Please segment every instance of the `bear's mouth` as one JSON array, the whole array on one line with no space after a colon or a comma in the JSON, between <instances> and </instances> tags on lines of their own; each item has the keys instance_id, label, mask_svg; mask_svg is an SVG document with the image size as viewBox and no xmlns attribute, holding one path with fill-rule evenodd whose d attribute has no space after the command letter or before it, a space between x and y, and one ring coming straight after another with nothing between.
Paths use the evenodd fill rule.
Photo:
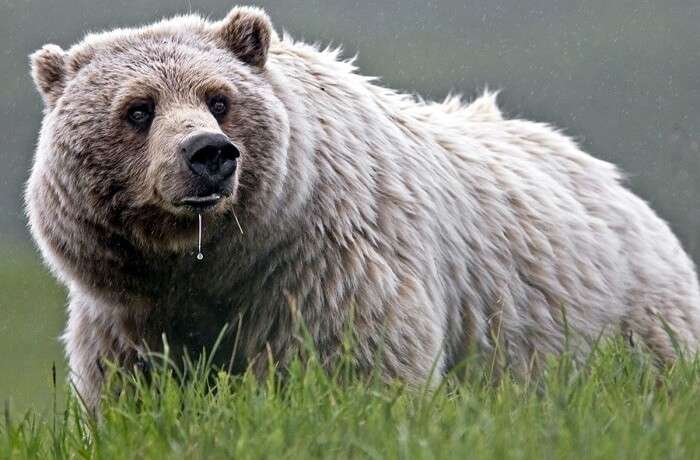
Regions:
<instances>
[{"instance_id":1,"label":"bear's mouth","mask_svg":"<svg viewBox=\"0 0 700 460\"><path fill-rule=\"evenodd\" d=\"M210 208L214 206L220 202L223 196L217 193L213 193L205 196L196 196L186 197L179 201L178 206L184 206L189 207L197 211L202 211Z\"/></svg>"}]
</instances>

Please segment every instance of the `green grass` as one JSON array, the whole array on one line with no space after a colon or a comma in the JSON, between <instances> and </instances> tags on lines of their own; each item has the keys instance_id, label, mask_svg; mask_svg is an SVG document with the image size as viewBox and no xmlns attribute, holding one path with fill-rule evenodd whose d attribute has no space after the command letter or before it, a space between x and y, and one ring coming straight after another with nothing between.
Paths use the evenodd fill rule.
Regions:
<instances>
[{"instance_id":1,"label":"green grass","mask_svg":"<svg viewBox=\"0 0 700 460\"><path fill-rule=\"evenodd\" d=\"M214 371L206 379L206 365L190 366L183 381L171 368L158 365L149 384L141 377L117 376L104 402L99 422L81 413L77 401L59 388L54 394L65 401L64 408L48 413L6 411L0 426L0 458L318 458L635 458L700 458L700 364L683 361L668 369L658 371L643 352L628 349L620 340L601 345L586 364L577 364L566 356L551 361L537 381L521 382L506 376L495 384L480 365L466 362L467 376L459 380L450 377L435 389L409 389L399 384L375 383L352 376L345 370L328 376L313 360L295 362L283 380L274 374L261 382L248 375L235 377Z\"/></svg>"},{"instance_id":2,"label":"green grass","mask_svg":"<svg viewBox=\"0 0 700 460\"><path fill-rule=\"evenodd\" d=\"M58 338L64 325L66 294L43 266L38 255L27 242L11 242L7 239L0 239L0 405L9 400L13 408L23 410L31 407L41 409L48 408L52 396L47 390L50 386L52 364L56 363L61 378L66 374L62 348Z\"/></svg>"},{"instance_id":3,"label":"green grass","mask_svg":"<svg viewBox=\"0 0 700 460\"><path fill-rule=\"evenodd\" d=\"M642 351L632 350L615 340L600 347L584 365L574 363L567 356L551 361L537 381L524 382L505 377L496 385L488 375L489 367L467 361L464 380L450 379L435 389L407 389L398 384L370 383L346 373L328 376L312 361L295 363L283 382L275 375L261 382L248 375L234 377L214 372L214 379L205 378L204 366L189 368L185 384L168 368L159 368L149 385L137 377L120 392L109 391L98 423L84 415L65 384L65 364L57 338L63 326L65 295L41 265L37 255L25 245L0 245L0 396L4 414L0 418L0 459L10 458L404 458L700 458L700 363L682 361L669 369L657 370ZM58 368L57 387L52 387L52 363Z\"/></svg>"}]
</instances>

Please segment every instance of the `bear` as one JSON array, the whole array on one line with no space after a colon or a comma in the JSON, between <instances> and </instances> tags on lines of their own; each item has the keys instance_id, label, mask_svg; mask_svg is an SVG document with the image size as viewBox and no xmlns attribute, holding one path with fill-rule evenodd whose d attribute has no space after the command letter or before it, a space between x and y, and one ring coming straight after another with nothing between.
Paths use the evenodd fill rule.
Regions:
<instances>
[{"instance_id":1,"label":"bear","mask_svg":"<svg viewBox=\"0 0 700 460\"><path fill-rule=\"evenodd\" d=\"M167 349L175 357L212 349L214 363L234 373L248 370L262 376L273 366L282 371L310 338L320 363L331 369L343 354L350 330L352 366L360 373L379 371L382 378L420 387L444 376L471 355L488 359L498 353L504 366L518 376L536 372L543 358L570 350L582 357L599 338L623 334L644 344L664 363L698 349L700 294L694 265L667 224L627 188L616 166L584 153L572 139L547 124L505 117L497 106L496 94L487 92L469 104L454 96L435 103L389 89L358 73L353 61L341 60L339 50L309 45L276 33L265 11L251 7L234 7L224 19L210 22L192 13L148 25L90 34L67 50L48 44L31 55L31 73L46 108L25 197L30 230L52 273L67 287L69 298L65 343L73 384L88 408L98 407L103 384L105 359L131 370L150 352Z\"/></svg>"}]
</instances>

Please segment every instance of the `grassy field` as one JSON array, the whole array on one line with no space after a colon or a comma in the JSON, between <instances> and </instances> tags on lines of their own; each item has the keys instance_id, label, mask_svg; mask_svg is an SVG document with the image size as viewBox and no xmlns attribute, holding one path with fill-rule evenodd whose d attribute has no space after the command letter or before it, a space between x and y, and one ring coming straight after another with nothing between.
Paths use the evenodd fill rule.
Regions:
<instances>
[{"instance_id":1,"label":"grassy field","mask_svg":"<svg viewBox=\"0 0 700 460\"><path fill-rule=\"evenodd\" d=\"M65 368L62 349L58 339L63 327L66 295L42 265L38 255L27 242L13 243L3 239L0 243L0 404L7 402L15 409L20 410L31 408L42 410L49 407L51 396L49 392L52 366L55 362L60 376L64 376Z\"/></svg>"},{"instance_id":2,"label":"grassy field","mask_svg":"<svg viewBox=\"0 0 700 460\"><path fill-rule=\"evenodd\" d=\"M374 383L354 377L344 370L328 376L312 361L296 363L282 383L276 376L260 383L248 375L233 377L202 366L188 368L185 381L176 376L172 368L160 366L149 384L134 378L120 391L110 391L98 422L83 414L66 386L63 355L57 339L63 324L65 294L40 265L37 255L24 245L0 247L4 263L0 265L0 371L0 398L4 407L0 423L0 458L326 458L700 458L700 363L685 361L662 371L655 368L644 353L614 341L600 346L585 364L574 364L567 355L550 362L545 373L535 381L521 382L505 376L495 385L486 366L465 362L466 377L460 380L451 377L434 389L409 389L396 385ZM57 367L56 387L52 381L52 363Z\"/></svg>"},{"instance_id":3,"label":"grassy field","mask_svg":"<svg viewBox=\"0 0 700 460\"><path fill-rule=\"evenodd\" d=\"M205 379L205 365L189 367L184 381L170 368L159 364L149 384L140 378L122 377L106 397L99 422L82 414L75 399L67 395L60 383L54 392L49 385L45 391L59 399L56 410L47 413L6 411L0 426L0 458L326 458L534 458L574 458L687 459L700 457L699 388L700 365L683 361L671 368L659 372L642 352L628 349L621 341L602 344L584 364L576 364L566 356L551 362L538 381L518 382L506 376L496 385L482 367L467 363L467 376L458 381L450 377L436 389L408 389L400 385L382 384L356 378L343 370L330 376L320 370L312 358L304 364L297 361L283 381L274 375L259 383L249 375L234 377L214 371Z\"/></svg>"}]
</instances>

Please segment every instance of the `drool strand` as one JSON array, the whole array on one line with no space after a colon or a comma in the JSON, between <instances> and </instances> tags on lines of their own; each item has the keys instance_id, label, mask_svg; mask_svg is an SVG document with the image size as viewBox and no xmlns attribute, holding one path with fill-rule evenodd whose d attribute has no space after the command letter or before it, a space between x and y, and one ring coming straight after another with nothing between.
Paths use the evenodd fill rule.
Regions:
<instances>
[{"instance_id":1,"label":"drool strand","mask_svg":"<svg viewBox=\"0 0 700 460\"><path fill-rule=\"evenodd\" d=\"M204 256L202 252L202 215L198 213L198 252L196 256L197 260L201 260L205 257Z\"/></svg>"}]
</instances>

